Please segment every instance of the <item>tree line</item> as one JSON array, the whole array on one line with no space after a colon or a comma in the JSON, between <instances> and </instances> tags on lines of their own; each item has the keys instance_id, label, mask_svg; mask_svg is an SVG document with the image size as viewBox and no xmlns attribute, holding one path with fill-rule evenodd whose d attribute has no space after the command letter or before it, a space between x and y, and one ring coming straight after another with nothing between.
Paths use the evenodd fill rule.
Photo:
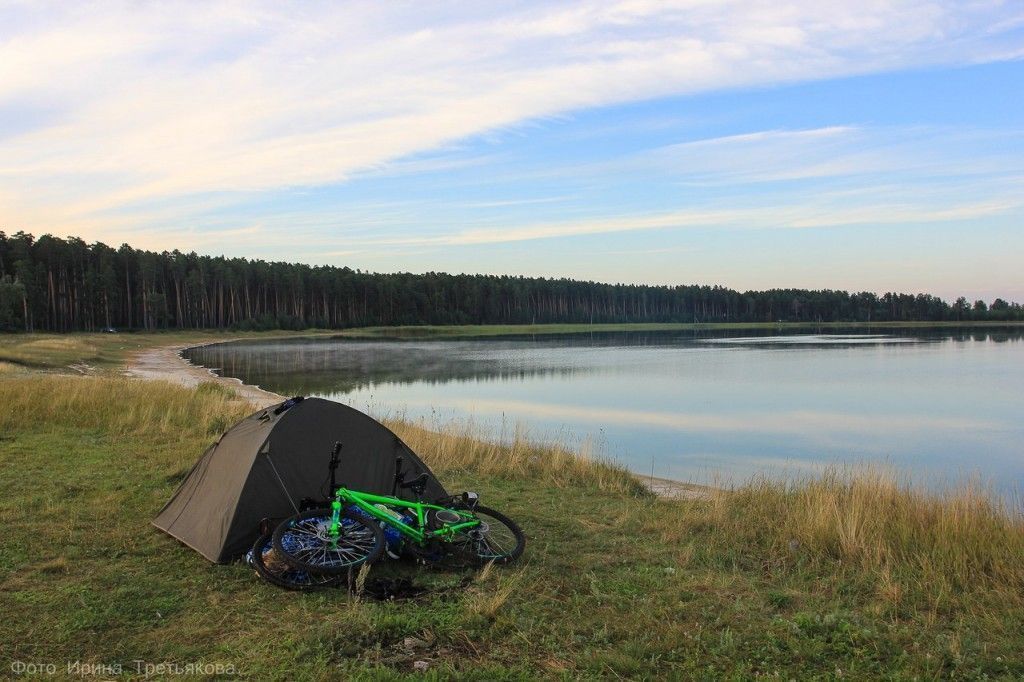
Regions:
<instances>
[{"instance_id":1,"label":"tree line","mask_svg":"<svg viewBox=\"0 0 1024 682\"><path fill-rule=\"evenodd\" d=\"M742 292L719 286L650 286L516 276L389 273L374 273L340 267L205 256L177 251L152 252L123 245L116 249L98 242L89 244L78 238L38 237L20 231L10 236L0 231L0 329L55 332L92 331L106 328L151 330L179 328L294 329L390 325L657 322L835 322L1024 320L1022 305L1001 300L968 302L963 296L951 304L932 295L788 289Z\"/></svg>"}]
</instances>

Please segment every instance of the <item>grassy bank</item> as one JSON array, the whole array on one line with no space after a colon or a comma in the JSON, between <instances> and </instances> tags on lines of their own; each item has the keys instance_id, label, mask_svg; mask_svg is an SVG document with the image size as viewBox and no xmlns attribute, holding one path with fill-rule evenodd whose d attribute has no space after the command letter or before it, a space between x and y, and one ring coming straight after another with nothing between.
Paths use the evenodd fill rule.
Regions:
<instances>
[{"instance_id":1,"label":"grassy bank","mask_svg":"<svg viewBox=\"0 0 1024 682\"><path fill-rule=\"evenodd\" d=\"M393 425L453 489L477 488L487 502L519 520L531 539L524 562L514 567L470 574L409 566L400 571L433 590L414 602L357 602L341 591L304 595L283 592L257 581L243 565L214 566L148 524L208 442L249 409L217 385L188 389L115 377L12 373L0 378L0 515L5 537L0 546L0 665L7 675L11 661L124 663L134 660L225 663L252 679L302 679L331 676L393 677L409 672L416 658L432 662L428 676L491 680L528 677L752 677L756 676L886 678L988 677L1014 679L1024 676L1024 523L981 492L967 489L942 499L929 497L876 472L835 473L789 485L758 481L704 501L663 501L645 496L630 475L614 467L573 458L571 453L523 442L497 446L456 430L439 434L410 423ZM406 636L424 641L413 657L402 649Z\"/></svg>"}]
</instances>

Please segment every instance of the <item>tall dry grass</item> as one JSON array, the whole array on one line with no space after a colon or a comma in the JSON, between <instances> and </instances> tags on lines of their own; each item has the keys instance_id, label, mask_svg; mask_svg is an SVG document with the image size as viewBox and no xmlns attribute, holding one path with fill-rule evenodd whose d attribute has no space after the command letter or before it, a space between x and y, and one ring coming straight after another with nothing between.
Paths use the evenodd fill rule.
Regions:
<instances>
[{"instance_id":1,"label":"tall dry grass","mask_svg":"<svg viewBox=\"0 0 1024 682\"><path fill-rule=\"evenodd\" d=\"M171 437L179 436L182 432L216 435L252 411L252 407L239 399L230 391L216 384L204 384L195 390L164 382L147 382L121 377L94 377L34 374L30 375L12 375L0 381L0 432L22 430L47 425L93 429L121 435L143 432L164 433Z\"/></svg>"},{"instance_id":2,"label":"tall dry grass","mask_svg":"<svg viewBox=\"0 0 1024 682\"><path fill-rule=\"evenodd\" d=\"M412 423L401 420L386 420L387 426L393 430L433 469L439 472L468 472L483 476L528 477L542 484L560 487L577 485L632 496L648 496L647 489L630 473L620 465L557 445L539 444L531 441L519 431L509 442L503 443L482 438L472 425L453 423L429 429L425 422Z\"/></svg>"},{"instance_id":3,"label":"tall dry grass","mask_svg":"<svg viewBox=\"0 0 1024 682\"><path fill-rule=\"evenodd\" d=\"M183 433L217 435L254 410L252 406L238 399L231 390L211 381L191 390L171 383L108 376L32 375L10 374L0 381L0 431L23 429L27 426L53 425L103 430L112 434L165 433L172 438ZM468 471L487 476L526 476L555 486L580 485L618 493L642 494L644 489L631 474L617 465L579 455L565 448L532 443L520 434L509 445L488 441L475 436L471 427L447 426L437 431L404 421L392 421L388 424L433 468L446 472Z\"/></svg>"},{"instance_id":4,"label":"tall dry grass","mask_svg":"<svg viewBox=\"0 0 1024 682\"><path fill-rule=\"evenodd\" d=\"M881 598L898 604L919 596L933 605L952 595L984 592L997 599L1024 606L1024 515L992 492L972 482L944 492L925 491L890 471L866 467L829 470L813 477L783 482L760 479L717 493L708 502L674 505L672 512L646 516L642 524L668 542L688 543L726 562L760 570L845 576Z\"/></svg>"}]
</instances>

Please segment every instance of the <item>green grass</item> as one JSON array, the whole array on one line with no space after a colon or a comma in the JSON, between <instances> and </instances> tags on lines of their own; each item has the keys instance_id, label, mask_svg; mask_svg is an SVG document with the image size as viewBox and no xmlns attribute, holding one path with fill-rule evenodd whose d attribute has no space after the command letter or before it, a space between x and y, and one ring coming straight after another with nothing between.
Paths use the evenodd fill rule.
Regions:
<instances>
[{"instance_id":1,"label":"green grass","mask_svg":"<svg viewBox=\"0 0 1024 682\"><path fill-rule=\"evenodd\" d=\"M1020 678L1024 675L1024 530L1020 517L969 488L938 500L880 474L849 472L784 485L758 481L704 501L657 501L641 494L627 473L605 464L567 461L568 454L536 445L473 443L470 433L433 434L413 425L397 425L452 489L478 489L486 502L520 521L530 540L522 563L481 573L413 567L373 569L399 572L433 589L419 601L392 603L357 601L342 590L313 594L287 593L265 584L243 565L214 566L148 524L208 443L248 409L223 389L206 386L193 390L120 378L19 374L0 377L0 524L0 667L6 675L12 661L120 663L130 671L131 661L227 663L250 679L393 678L409 674L416 659L431 661L427 679L593 678L839 678L869 679ZM423 639L424 647L411 656L402 649L405 637Z\"/></svg>"}]
</instances>

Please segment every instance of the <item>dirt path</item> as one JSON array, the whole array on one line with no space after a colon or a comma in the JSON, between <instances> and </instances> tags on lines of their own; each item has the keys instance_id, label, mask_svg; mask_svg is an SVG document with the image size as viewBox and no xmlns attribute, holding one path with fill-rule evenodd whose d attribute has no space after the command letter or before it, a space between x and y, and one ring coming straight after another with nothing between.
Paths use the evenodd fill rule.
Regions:
<instances>
[{"instance_id":1,"label":"dirt path","mask_svg":"<svg viewBox=\"0 0 1024 682\"><path fill-rule=\"evenodd\" d=\"M181 356L182 351L197 344L177 344L144 350L135 354L129 359L125 371L126 375L148 380L161 380L179 384L188 387L194 387L204 382L215 382L229 388L242 398L259 407L265 407L280 402L285 399L278 394L243 383L239 379L221 377L205 367L194 365Z\"/></svg>"}]
</instances>

